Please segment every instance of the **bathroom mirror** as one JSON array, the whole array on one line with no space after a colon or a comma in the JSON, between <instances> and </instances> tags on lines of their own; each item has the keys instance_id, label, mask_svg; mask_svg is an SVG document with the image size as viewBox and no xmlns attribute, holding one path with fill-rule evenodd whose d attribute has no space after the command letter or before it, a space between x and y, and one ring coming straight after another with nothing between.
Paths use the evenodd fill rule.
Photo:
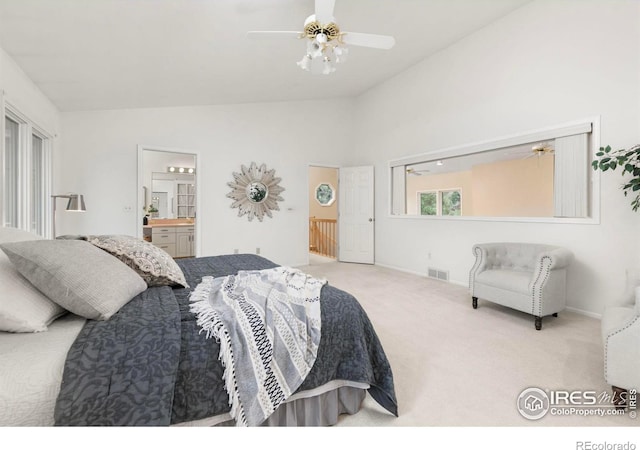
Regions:
<instances>
[{"instance_id":1,"label":"bathroom mirror","mask_svg":"<svg viewBox=\"0 0 640 450\"><path fill-rule=\"evenodd\" d=\"M195 176L193 175L164 173L152 172L152 185L151 200L148 204L152 206L155 212L151 212L150 217L155 218L169 219L184 218L191 218L195 217Z\"/></svg>"}]
</instances>

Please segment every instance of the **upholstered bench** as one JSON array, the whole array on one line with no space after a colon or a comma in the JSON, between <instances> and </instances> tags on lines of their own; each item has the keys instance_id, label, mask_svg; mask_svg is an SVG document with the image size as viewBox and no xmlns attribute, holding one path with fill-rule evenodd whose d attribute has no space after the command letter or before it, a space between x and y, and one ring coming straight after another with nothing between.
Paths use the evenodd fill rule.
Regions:
<instances>
[{"instance_id":1,"label":"upholstered bench","mask_svg":"<svg viewBox=\"0 0 640 450\"><path fill-rule=\"evenodd\" d=\"M566 308L566 279L567 269L573 258L573 253L565 248L541 244L525 243L485 243L473 245L473 250L476 260L470 272L469 288L471 292L473 309L477 308L479 298L531 314L535 317L535 328L540 331L543 316L555 315Z\"/></svg>"}]
</instances>

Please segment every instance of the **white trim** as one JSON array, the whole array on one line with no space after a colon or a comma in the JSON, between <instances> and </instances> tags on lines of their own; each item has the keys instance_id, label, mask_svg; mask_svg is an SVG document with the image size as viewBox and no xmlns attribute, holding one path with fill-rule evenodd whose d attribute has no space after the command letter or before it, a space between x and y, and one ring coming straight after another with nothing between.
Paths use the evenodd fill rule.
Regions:
<instances>
[{"instance_id":1,"label":"white trim","mask_svg":"<svg viewBox=\"0 0 640 450\"><path fill-rule=\"evenodd\" d=\"M583 133L593 132L594 125L599 121L599 117L595 118L585 119L561 125L505 136L495 139L451 147L423 153L389 161L389 166L394 167L419 163L427 161L443 159L482 152L534 142L547 140Z\"/></svg>"},{"instance_id":2,"label":"white trim","mask_svg":"<svg viewBox=\"0 0 640 450\"><path fill-rule=\"evenodd\" d=\"M19 123L18 162L18 190L17 194L18 208L17 227L31 232L31 209L32 167L33 135L42 139L43 161L43 210L44 232L43 237L47 238L51 236L51 230L53 221L50 198L52 190L53 169L52 164L53 143L54 135L39 125L22 112L18 107L6 99L5 91L1 91L0 96L0 110L2 114L2 124L0 128L0 136L2 140L0 155L0 181L4 186L4 177L5 169L4 165L5 139L5 117ZM0 199L0 215L4 224L4 210L3 199Z\"/></svg>"},{"instance_id":3,"label":"white trim","mask_svg":"<svg viewBox=\"0 0 640 450\"><path fill-rule=\"evenodd\" d=\"M428 280L438 281L451 284L468 289L469 288L468 281L462 282L455 280L449 280L448 282L443 280L435 280L431 278L428 278L426 273L423 273L413 270L385 264L376 262L375 266L383 267L384 268L418 276L430 279ZM602 318L602 314L597 313L581 309L567 306L564 310L571 312L592 318L600 320Z\"/></svg>"},{"instance_id":4,"label":"white trim","mask_svg":"<svg viewBox=\"0 0 640 450\"><path fill-rule=\"evenodd\" d=\"M202 252L201 199L202 198L201 179L200 175L202 172L200 163L201 159L200 152L195 150L138 144L137 147L138 152L137 159L137 192L136 215L136 235L139 239L143 237L143 219L142 208L144 204L143 191L143 181L144 177L143 168L143 151L156 151L161 152L194 155L196 171L195 177L196 191L196 216L194 221L195 229L195 256L198 257L202 256Z\"/></svg>"},{"instance_id":5,"label":"white trim","mask_svg":"<svg viewBox=\"0 0 640 450\"><path fill-rule=\"evenodd\" d=\"M389 265L382 263L375 262L374 265L377 266L397 271L414 275L422 277L427 278L427 276L426 272L424 273L413 270L400 267L392 265ZM441 280L434 280L437 281L443 281Z\"/></svg>"},{"instance_id":6,"label":"white trim","mask_svg":"<svg viewBox=\"0 0 640 450\"><path fill-rule=\"evenodd\" d=\"M591 136L589 140L591 160L595 159L595 154L600 148L600 115L587 119L583 119L556 126L510 135L493 140L462 145L406 157L389 161L388 181L389 203L386 216L393 219L432 220L483 221L506 222L545 223L594 225L600 224L600 171L593 171L590 165L587 169L591 172L590 181L590 188L588 195L590 202L590 216L582 218L556 217L514 217L446 216L398 215L393 214L392 172L394 167L459 156L533 142L547 140L581 133L590 132Z\"/></svg>"},{"instance_id":7,"label":"white trim","mask_svg":"<svg viewBox=\"0 0 640 450\"><path fill-rule=\"evenodd\" d=\"M589 317L600 320L602 319L602 314L596 313L581 309L567 306L565 310L572 312Z\"/></svg>"},{"instance_id":8,"label":"white trim","mask_svg":"<svg viewBox=\"0 0 640 450\"><path fill-rule=\"evenodd\" d=\"M597 225L600 223L599 219L593 218L567 218L545 217L495 217L473 216L432 216L410 215L396 215L388 214L388 218L395 220L445 220L466 221L470 222L479 221L504 222L517 223L547 223L566 224L589 225Z\"/></svg>"},{"instance_id":9,"label":"white trim","mask_svg":"<svg viewBox=\"0 0 640 450\"><path fill-rule=\"evenodd\" d=\"M6 142L5 135L5 115L6 107L5 92L3 89L0 93L0 113L2 113L0 128L0 198L0 226L4 226L5 222L4 211L4 175L5 171L4 167Z\"/></svg>"}]
</instances>

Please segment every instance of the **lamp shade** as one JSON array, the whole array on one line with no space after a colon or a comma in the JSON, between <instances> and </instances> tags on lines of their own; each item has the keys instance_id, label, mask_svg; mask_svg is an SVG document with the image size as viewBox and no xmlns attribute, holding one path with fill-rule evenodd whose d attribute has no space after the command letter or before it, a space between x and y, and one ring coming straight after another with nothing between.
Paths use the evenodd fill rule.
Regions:
<instances>
[{"instance_id":1,"label":"lamp shade","mask_svg":"<svg viewBox=\"0 0 640 450\"><path fill-rule=\"evenodd\" d=\"M65 211L85 212L86 210L84 199L82 195L73 194L69 196L69 200Z\"/></svg>"}]
</instances>

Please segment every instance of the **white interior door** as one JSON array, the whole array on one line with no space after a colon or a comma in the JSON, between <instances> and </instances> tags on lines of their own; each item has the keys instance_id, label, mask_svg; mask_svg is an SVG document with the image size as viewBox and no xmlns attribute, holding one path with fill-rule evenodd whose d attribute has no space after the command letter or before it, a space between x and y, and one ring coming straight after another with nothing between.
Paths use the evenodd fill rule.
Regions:
<instances>
[{"instance_id":1,"label":"white interior door","mask_svg":"<svg viewBox=\"0 0 640 450\"><path fill-rule=\"evenodd\" d=\"M361 166L359 167L340 168L339 203L339 260L345 262L374 264L374 166Z\"/></svg>"}]
</instances>

